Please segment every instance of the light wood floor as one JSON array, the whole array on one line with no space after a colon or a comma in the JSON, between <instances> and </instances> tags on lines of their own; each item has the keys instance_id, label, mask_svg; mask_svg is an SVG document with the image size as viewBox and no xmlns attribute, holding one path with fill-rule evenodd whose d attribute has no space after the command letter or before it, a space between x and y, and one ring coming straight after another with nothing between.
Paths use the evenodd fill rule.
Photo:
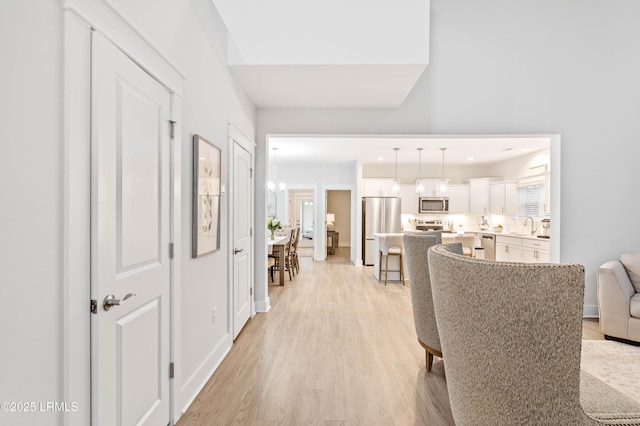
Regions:
<instances>
[{"instance_id":1,"label":"light wood floor","mask_svg":"<svg viewBox=\"0 0 640 426\"><path fill-rule=\"evenodd\" d=\"M409 287L395 283L385 286L374 279L372 267L355 268L348 261L348 248L339 248L335 256L330 256L327 262L315 262L308 258L301 259L301 271L291 282L286 276L285 287L269 285L272 309L267 313L258 314L250 320L235 342L230 352L200 394L180 420L178 426L196 425L325 424L389 424L452 425L442 361L436 358L432 372L426 374L424 353L416 339L411 308ZM583 330L584 339L602 339L596 320L585 320Z\"/></svg>"}]
</instances>

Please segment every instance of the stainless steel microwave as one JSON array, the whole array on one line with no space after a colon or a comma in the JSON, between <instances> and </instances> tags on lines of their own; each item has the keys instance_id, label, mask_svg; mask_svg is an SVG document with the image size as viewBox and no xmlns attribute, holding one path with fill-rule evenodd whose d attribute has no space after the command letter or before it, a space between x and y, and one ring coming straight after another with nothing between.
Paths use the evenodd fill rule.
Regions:
<instances>
[{"instance_id":1,"label":"stainless steel microwave","mask_svg":"<svg viewBox=\"0 0 640 426\"><path fill-rule=\"evenodd\" d=\"M449 197L419 197L419 213L432 214L449 214Z\"/></svg>"}]
</instances>

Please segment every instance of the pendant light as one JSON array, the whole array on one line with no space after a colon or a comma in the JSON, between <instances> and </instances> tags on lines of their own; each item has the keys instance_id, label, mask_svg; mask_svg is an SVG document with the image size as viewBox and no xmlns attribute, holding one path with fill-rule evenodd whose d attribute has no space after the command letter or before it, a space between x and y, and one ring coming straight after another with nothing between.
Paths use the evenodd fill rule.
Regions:
<instances>
[{"instance_id":1,"label":"pendant light","mask_svg":"<svg viewBox=\"0 0 640 426\"><path fill-rule=\"evenodd\" d=\"M447 181L445 180L444 167L444 158L445 152L447 148L440 148L441 152L442 150L442 172L440 185L439 189L441 193L447 192L448 187L447 185Z\"/></svg>"},{"instance_id":2,"label":"pendant light","mask_svg":"<svg viewBox=\"0 0 640 426\"><path fill-rule=\"evenodd\" d=\"M417 150L419 154L419 171L418 178L416 181L416 191L419 195L420 194L424 191L424 187L421 180L421 155L423 148L417 148Z\"/></svg>"},{"instance_id":3,"label":"pendant light","mask_svg":"<svg viewBox=\"0 0 640 426\"><path fill-rule=\"evenodd\" d=\"M394 148L395 154L395 177L393 183L392 192L396 194L400 192L400 187L398 177L398 154L399 148L395 147L397 148Z\"/></svg>"}]
</instances>

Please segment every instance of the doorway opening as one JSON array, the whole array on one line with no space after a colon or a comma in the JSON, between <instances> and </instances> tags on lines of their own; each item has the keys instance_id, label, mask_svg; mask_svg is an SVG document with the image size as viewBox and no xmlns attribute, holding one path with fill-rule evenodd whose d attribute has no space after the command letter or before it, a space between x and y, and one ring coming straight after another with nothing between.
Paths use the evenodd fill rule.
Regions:
<instances>
[{"instance_id":1,"label":"doorway opening","mask_svg":"<svg viewBox=\"0 0 640 426\"><path fill-rule=\"evenodd\" d=\"M314 249L314 232L316 220L315 215L314 191L310 189L298 189L289 191L290 200L289 211L290 223L294 226L300 228L300 239L298 245L298 257L313 257Z\"/></svg>"},{"instance_id":2,"label":"doorway opening","mask_svg":"<svg viewBox=\"0 0 640 426\"><path fill-rule=\"evenodd\" d=\"M352 215L351 206L351 198L352 194L351 190L326 190L326 210L325 215L327 234L327 261L338 261L338 259L350 262L351 232Z\"/></svg>"}]
</instances>

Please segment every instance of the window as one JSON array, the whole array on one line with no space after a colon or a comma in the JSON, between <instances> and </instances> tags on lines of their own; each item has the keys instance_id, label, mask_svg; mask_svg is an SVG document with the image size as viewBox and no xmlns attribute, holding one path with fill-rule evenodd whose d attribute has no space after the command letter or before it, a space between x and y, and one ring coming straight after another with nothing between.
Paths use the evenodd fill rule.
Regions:
<instances>
[{"instance_id":1,"label":"window","mask_svg":"<svg viewBox=\"0 0 640 426\"><path fill-rule=\"evenodd\" d=\"M534 184L521 185L518 189L519 205L519 216L522 218L529 216L536 218L537 217L545 217L544 207L545 199L545 183L536 183Z\"/></svg>"}]
</instances>

